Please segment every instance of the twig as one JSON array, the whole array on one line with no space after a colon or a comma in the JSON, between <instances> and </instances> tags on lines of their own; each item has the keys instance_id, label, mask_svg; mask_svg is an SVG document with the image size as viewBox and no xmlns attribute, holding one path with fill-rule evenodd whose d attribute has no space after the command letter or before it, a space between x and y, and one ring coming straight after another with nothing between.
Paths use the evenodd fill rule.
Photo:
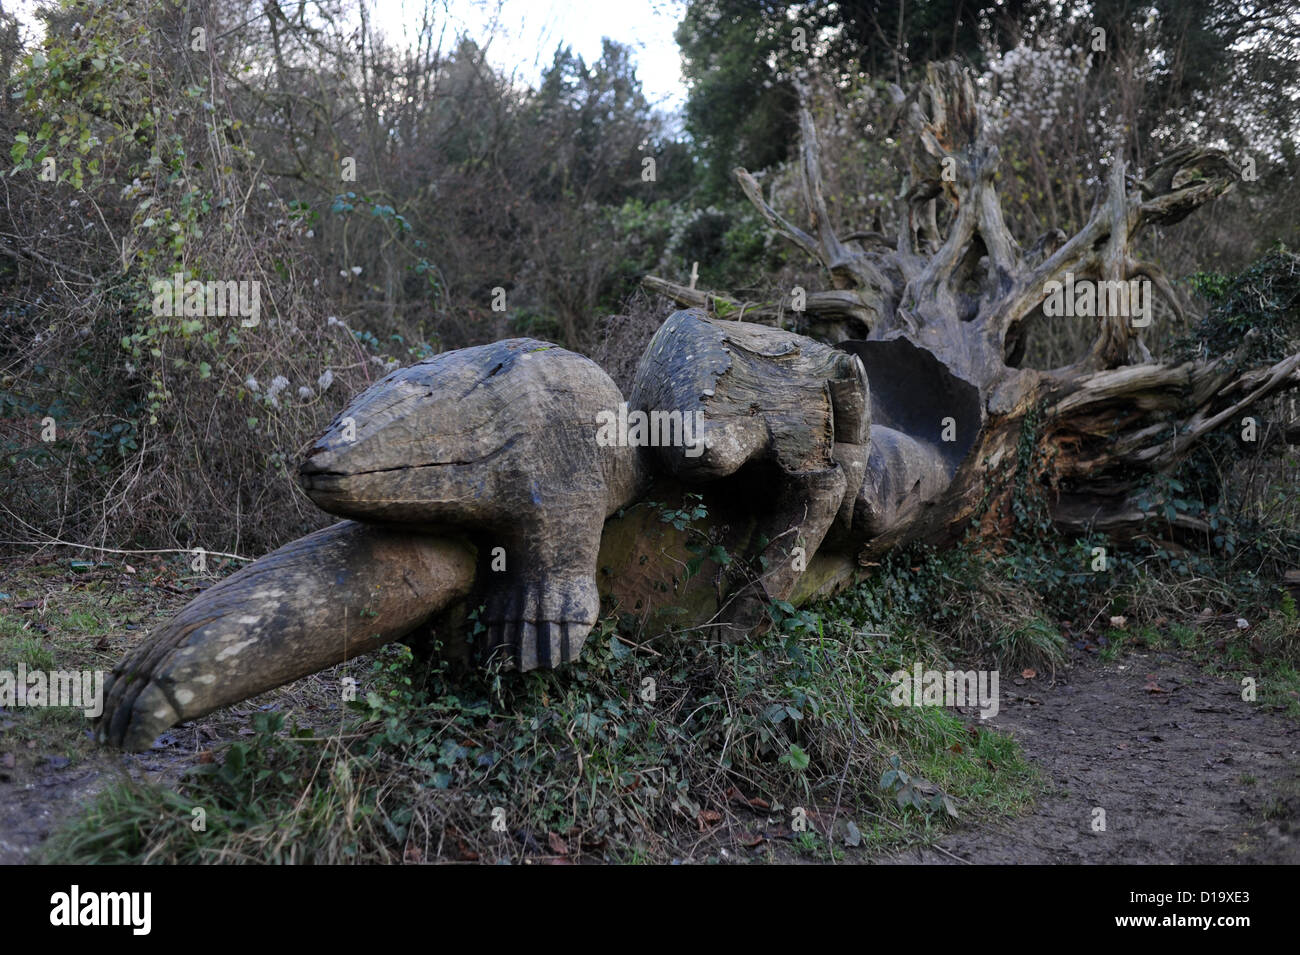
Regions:
<instances>
[{"instance_id":1,"label":"twig","mask_svg":"<svg viewBox=\"0 0 1300 955\"><path fill-rule=\"evenodd\" d=\"M200 548L138 549L122 549L93 545L78 544L51 537L48 541L28 541L2 540L0 544L37 547L56 546L63 546L95 551L127 555L134 554L161 554L165 553L192 554ZM249 562L257 559L231 553L202 550L205 556L221 557Z\"/></svg>"}]
</instances>

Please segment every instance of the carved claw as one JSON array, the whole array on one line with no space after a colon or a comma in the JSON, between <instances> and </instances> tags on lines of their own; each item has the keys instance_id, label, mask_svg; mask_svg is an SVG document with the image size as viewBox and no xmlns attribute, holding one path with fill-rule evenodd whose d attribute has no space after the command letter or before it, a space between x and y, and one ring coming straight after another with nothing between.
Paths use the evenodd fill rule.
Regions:
<instances>
[{"instance_id":1,"label":"carved claw","mask_svg":"<svg viewBox=\"0 0 1300 955\"><path fill-rule=\"evenodd\" d=\"M564 577L548 575L541 578L494 586L487 598L484 619L487 629L486 653L502 652L520 673L536 669L552 669L576 659L586 638L599 616L599 597L595 577Z\"/></svg>"},{"instance_id":2,"label":"carved claw","mask_svg":"<svg viewBox=\"0 0 1300 955\"><path fill-rule=\"evenodd\" d=\"M96 741L129 750L147 749L155 738L171 726L182 721L184 707L174 702L175 682L167 665L192 628L173 627L168 628L156 638L139 647L116 665L106 683L104 708L94 727Z\"/></svg>"}]
</instances>

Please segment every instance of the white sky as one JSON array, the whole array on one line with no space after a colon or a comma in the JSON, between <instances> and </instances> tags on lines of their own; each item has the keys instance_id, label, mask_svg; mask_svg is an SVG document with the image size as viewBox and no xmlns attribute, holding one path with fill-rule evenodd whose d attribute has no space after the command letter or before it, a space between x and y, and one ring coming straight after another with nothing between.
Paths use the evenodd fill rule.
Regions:
<instances>
[{"instance_id":1,"label":"white sky","mask_svg":"<svg viewBox=\"0 0 1300 955\"><path fill-rule=\"evenodd\" d=\"M686 100L679 53L673 34L684 10L685 0L446 0L453 28L463 28L481 42L491 33L493 38L488 50L488 60L507 73L516 72L520 80L533 84L552 60L556 45L565 44L590 64L600 57L603 36L631 47L638 77L650 104L670 112L679 109ZM373 0L375 20L394 38L401 36L404 20L417 27L425 0Z\"/></svg>"},{"instance_id":2,"label":"white sky","mask_svg":"<svg viewBox=\"0 0 1300 955\"><path fill-rule=\"evenodd\" d=\"M481 43L492 33L487 58L498 68L528 84L535 83L560 43L568 45L589 64L600 57L602 36L632 47L638 75L650 104L671 113L683 106L685 95L678 49L672 35L685 7L685 0L445 0L453 32L460 27ZM375 24L396 41L401 39L406 22L417 28L426 0L368 0ZM17 14L29 26L37 0L0 0L1 7ZM439 7L438 19L442 17L440 0L433 0Z\"/></svg>"}]
</instances>

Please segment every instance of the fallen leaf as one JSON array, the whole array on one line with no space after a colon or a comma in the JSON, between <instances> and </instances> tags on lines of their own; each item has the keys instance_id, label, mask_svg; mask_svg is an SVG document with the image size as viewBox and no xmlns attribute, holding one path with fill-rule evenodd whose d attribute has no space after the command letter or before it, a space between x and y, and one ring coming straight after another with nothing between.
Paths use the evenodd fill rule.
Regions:
<instances>
[{"instance_id":1,"label":"fallen leaf","mask_svg":"<svg viewBox=\"0 0 1300 955\"><path fill-rule=\"evenodd\" d=\"M1026 679L1034 679L1037 675L1036 670L1032 668L1027 668L1022 671L1022 676Z\"/></svg>"},{"instance_id":2,"label":"fallen leaf","mask_svg":"<svg viewBox=\"0 0 1300 955\"><path fill-rule=\"evenodd\" d=\"M215 760L214 754L209 750L204 750L198 754L198 762L201 764L212 764Z\"/></svg>"},{"instance_id":3,"label":"fallen leaf","mask_svg":"<svg viewBox=\"0 0 1300 955\"><path fill-rule=\"evenodd\" d=\"M473 849L467 844L459 831L454 828L449 827L448 834L455 843L460 861L473 862L479 860L479 853Z\"/></svg>"},{"instance_id":4,"label":"fallen leaf","mask_svg":"<svg viewBox=\"0 0 1300 955\"><path fill-rule=\"evenodd\" d=\"M697 815L697 821L700 832L706 832L708 828L721 822L722 816L718 811L701 809Z\"/></svg>"},{"instance_id":5,"label":"fallen leaf","mask_svg":"<svg viewBox=\"0 0 1300 955\"><path fill-rule=\"evenodd\" d=\"M417 846L408 846L404 854L404 861L413 864L420 864L423 860L423 854L421 849Z\"/></svg>"},{"instance_id":6,"label":"fallen leaf","mask_svg":"<svg viewBox=\"0 0 1300 955\"><path fill-rule=\"evenodd\" d=\"M569 850L566 842L557 832L549 831L547 837L550 848L559 855L564 856L568 855Z\"/></svg>"},{"instance_id":7,"label":"fallen leaf","mask_svg":"<svg viewBox=\"0 0 1300 955\"><path fill-rule=\"evenodd\" d=\"M731 786L724 794L725 798L729 801L755 809L766 810L770 808L770 803L760 797L748 798L735 786Z\"/></svg>"},{"instance_id":8,"label":"fallen leaf","mask_svg":"<svg viewBox=\"0 0 1300 955\"><path fill-rule=\"evenodd\" d=\"M765 839L764 834L745 831L742 831L737 839L737 844L743 847L750 848L760 845Z\"/></svg>"},{"instance_id":9,"label":"fallen leaf","mask_svg":"<svg viewBox=\"0 0 1300 955\"><path fill-rule=\"evenodd\" d=\"M1120 629L1124 629L1127 623L1127 617L1120 615L1122 616L1113 616L1109 618L1110 626Z\"/></svg>"}]
</instances>

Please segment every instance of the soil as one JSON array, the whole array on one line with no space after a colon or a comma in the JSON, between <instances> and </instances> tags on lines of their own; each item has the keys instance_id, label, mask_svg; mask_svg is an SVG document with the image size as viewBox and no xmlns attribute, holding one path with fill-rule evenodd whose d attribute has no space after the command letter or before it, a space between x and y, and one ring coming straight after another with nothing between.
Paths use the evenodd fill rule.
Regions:
<instances>
[{"instance_id":1,"label":"soil","mask_svg":"<svg viewBox=\"0 0 1300 955\"><path fill-rule=\"evenodd\" d=\"M16 765L12 770L0 766L0 864L20 864L35 861L33 854L49 835L55 825L85 805L108 784L124 775L134 779L171 780L194 761L191 754L181 755L169 747L160 751L134 756L103 752L73 762L62 756L37 754L28 766Z\"/></svg>"},{"instance_id":2,"label":"soil","mask_svg":"<svg viewBox=\"0 0 1300 955\"><path fill-rule=\"evenodd\" d=\"M1109 663L1078 651L1065 671L1002 683L1000 713L984 723L1015 737L1048 784L1032 814L994 826L960 828L933 847L913 848L884 861L905 864L1027 864L1300 863L1297 815L1300 808L1300 725L1293 719L1242 699L1242 687L1205 673L1177 652L1133 652ZM1104 831L1094 829L1098 809L1104 810Z\"/></svg>"}]
</instances>

